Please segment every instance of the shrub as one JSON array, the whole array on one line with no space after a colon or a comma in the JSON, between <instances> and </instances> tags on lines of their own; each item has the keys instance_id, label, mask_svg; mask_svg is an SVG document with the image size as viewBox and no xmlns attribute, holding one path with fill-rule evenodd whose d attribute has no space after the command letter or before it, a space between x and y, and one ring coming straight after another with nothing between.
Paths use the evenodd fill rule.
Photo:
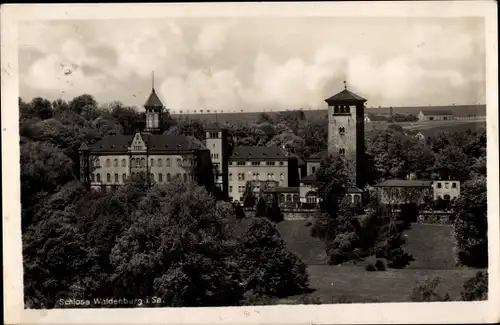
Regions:
<instances>
[{"instance_id":1,"label":"shrub","mask_svg":"<svg viewBox=\"0 0 500 325\"><path fill-rule=\"evenodd\" d=\"M381 260L377 260L375 264L376 269L380 271L384 271L386 270L386 266L384 262Z\"/></svg>"},{"instance_id":2,"label":"shrub","mask_svg":"<svg viewBox=\"0 0 500 325\"><path fill-rule=\"evenodd\" d=\"M375 267L373 264L368 264L367 266L366 264L365 270L368 271L377 271L376 265Z\"/></svg>"},{"instance_id":3,"label":"shrub","mask_svg":"<svg viewBox=\"0 0 500 325\"><path fill-rule=\"evenodd\" d=\"M411 261L415 261L412 255L405 252L404 251L401 247L400 247L399 247L389 250L385 256L387 258L388 262L388 267L396 269L401 269L405 267L410 264Z\"/></svg>"},{"instance_id":4,"label":"shrub","mask_svg":"<svg viewBox=\"0 0 500 325\"><path fill-rule=\"evenodd\" d=\"M411 301L416 302L428 302L447 301L451 301L450 297L447 292L443 295L438 292L438 287L441 281L440 277L436 277L432 278L427 278L421 282L418 282L412 289L410 296Z\"/></svg>"},{"instance_id":5,"label":"shrub","mask_svg":"<svg viewBox=\"0 0 500 325\"><path fill-rule=\"evenodd\" d=\"M488 294L488 274L478 271L475 276L467 280L464 284L463 289L461 293L461 296L464 301L468 301L487 300Z\"/></svg>"}]
</instances>

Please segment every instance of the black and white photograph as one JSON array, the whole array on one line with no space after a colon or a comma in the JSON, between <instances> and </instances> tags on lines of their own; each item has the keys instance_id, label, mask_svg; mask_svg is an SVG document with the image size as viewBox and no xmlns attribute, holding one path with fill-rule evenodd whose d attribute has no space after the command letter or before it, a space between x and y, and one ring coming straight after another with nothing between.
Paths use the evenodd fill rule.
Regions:
<instances>
[{"instance_id":1,"label":"black and white photograph","mask_svg":"<svg viewBox=\"0 0 500 325\"><path fill-rule=\"evenodd\" d=\"M56 319L61 324L83 322L95 312L100 323L132 322L140 314L178 324L201 323L357 323L467 321L499 321L497 305L499 289L497 20L494 1L457 2L424 3L267 3L55 5L2 5L2 149L5 298L11 301L3 305L13 324L37 324Z\"/></svg>"}]
</instances>

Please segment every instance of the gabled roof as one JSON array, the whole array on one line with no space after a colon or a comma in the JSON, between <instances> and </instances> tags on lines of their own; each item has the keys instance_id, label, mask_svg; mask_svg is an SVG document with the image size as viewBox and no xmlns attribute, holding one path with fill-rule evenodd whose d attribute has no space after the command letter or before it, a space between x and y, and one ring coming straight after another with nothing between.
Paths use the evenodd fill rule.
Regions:
<instances>
[{"instance_id":1,"label":"gabled roof","mask_svg":"<svg viewBox=\"0 0 500 325\"><path fill-rule=\"evenodd\" d=\"M163 108L163 105L156 93L154 88L153 88L151 93L148 98L144 106L145 107Z\"/></svg>"},{"instance_id":2,"label":"gabled roof","mask_svg":"<svg viewBox=\"0 0 500 325\"><path fill-rule=\"evenodd\" d=\"M350 187L346 189L346 193L353 194L358 193L362 193L364 192L360 189L356 187Z\"/></svg>"},{"instance_id":3,"label":"gabled roof","mask_svg":"<svg viewBox=\"0 0 500 325\"><path fill-rule=\"evenodd\" d=\"M232 154L229 158L233 160L239 160L243 159L248 160L253 160L257 159L264 160L275 160L279 159L282 160L286 160L289 158L286 154L281 148L277 147L255 147L243 146L239 146L234 148Z\"/></svg>"},{"instance_id":4,"label":"gabled roof","mask_svg":"<svg viewBox=\"0 0 500 325\"><path fill-rule=\"evenodd\" d=\"M344 89L344 90L326 99L325 101L329 104L333 102L364 102L367 100L360 96L346 89Z\"/></svg>"},{"instance_id":5,"label":"gabled roof","mask_svg":"<svg viewBox=\"0 0 500 325\"><path fill-rule=\"evenodd\" d=\"M427 116L431 115L438 116L449 115L453 115L451 111L447 110L434 110L430 109L432 110L423 110L421 111L423 115L427 115Z\"/></svg>"},{"instance_id":6,"label":"gabled roof","mask_svg":"<svg viewBox=\"0 0 500 325\"><path fill-rule=\"evenodd\" d=\"M303 182L315 182L317 181L316 174L314 173L312 174L310 174L300 179L301 184Z\"/></svg>"},{"instance_id":7,"label":"gabled roof","mask_svg":"<svg viewBox=\"0 0 500 325\"><path fill-rule=\"evenodd\" d=\"M391 180L387 180L382 182L375 185L373 186L378 187L429 187L432 185L432 181L418 180L407 180L397 179L393 179Z\"/></svg>"},{"instance_id":8,"label":"gabled roof","mask_svg":"<svg viewBox=\"0 0 500 325\"><path fill-rule=\"evenodd\" d=\"M177 151L182 151L201 150L206 149L203 143L194 137L181 135L152 135L143 133L142 136L150 152L167 151L174 153ZM135 135L119 135L115 136L109 136L89 147L92 152L109 152L126 153Z\"/></svg>"},{"instance_id":9,"label":"gabled roof","mask_svg":"<svg viewBox=\"0 0 500 325\"><path fill-rule=\"evenodd\" d=\"M370 120L375 121L386 121L388 120L387 116L379 115L370 114L366 114L366 118L367 116Z\"/></svg>"}]
</instances>

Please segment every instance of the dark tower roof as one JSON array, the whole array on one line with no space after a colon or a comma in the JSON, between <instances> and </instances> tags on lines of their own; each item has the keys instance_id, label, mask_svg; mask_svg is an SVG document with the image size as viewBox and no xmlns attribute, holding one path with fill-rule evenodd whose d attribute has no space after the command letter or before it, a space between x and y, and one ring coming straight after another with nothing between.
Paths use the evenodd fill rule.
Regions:
<instances>
[{"instance_id":1,"label":"dark tower roof","mask_svg":"<svg viewBox=\"0 0 500 325\"><path fill-rule=\"evenodd\" d=\"M149 108L163 108L163 105L156 93L154 88L153 88L151 93L146 102L144 105L144 107Z\"/></svg>"},{"instance_id":2,"label":"dark tower roof","mask_svg":"<svg viewBox=\"0 0 500 325\"><path fill-rule=\"evenodd\" d=\"M330 97L325 100L327 103L334 102L366 102L366 99L365 99L358 95L346 89L344 89L344 90Z\"/></svg>"}]
</instances>

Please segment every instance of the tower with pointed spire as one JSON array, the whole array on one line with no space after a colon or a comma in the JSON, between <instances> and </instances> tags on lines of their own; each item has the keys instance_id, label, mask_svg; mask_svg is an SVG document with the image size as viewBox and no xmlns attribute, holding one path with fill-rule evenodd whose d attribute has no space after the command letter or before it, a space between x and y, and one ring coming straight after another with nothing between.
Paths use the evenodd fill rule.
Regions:
<instances>
[{"instance_id":1,"label":"tower with pointed spire","mask_svg":"<svg viewBox=\"0 0 500 325\"><path fill-rule=\"evenodd\" d=\"M339 155L348 157L352 162L356 164L355 171L356 186L360 188L364 186L365 147L364 138L364 107L366 100L359 96L348 90L346 81L344 81L344 90L333 96L325 100L328 105L328 118L329 122L328 133L328 153L335 156Z\"/></svg>"},{"instance_id":2,"label":"tower with pointed spire","mask_svg":"<svg viewBox=\"0 0 500 325\"><path fill-rule=\"evenodd\" d=\"M162 121L163 109L164 107L161 101L155 91L154 82L154 71L152 77L152 91L144 105L146 112L146 126L144 131L150 133L156 134L160 133L163 125Z\"/></svg>"}]
</instances>

